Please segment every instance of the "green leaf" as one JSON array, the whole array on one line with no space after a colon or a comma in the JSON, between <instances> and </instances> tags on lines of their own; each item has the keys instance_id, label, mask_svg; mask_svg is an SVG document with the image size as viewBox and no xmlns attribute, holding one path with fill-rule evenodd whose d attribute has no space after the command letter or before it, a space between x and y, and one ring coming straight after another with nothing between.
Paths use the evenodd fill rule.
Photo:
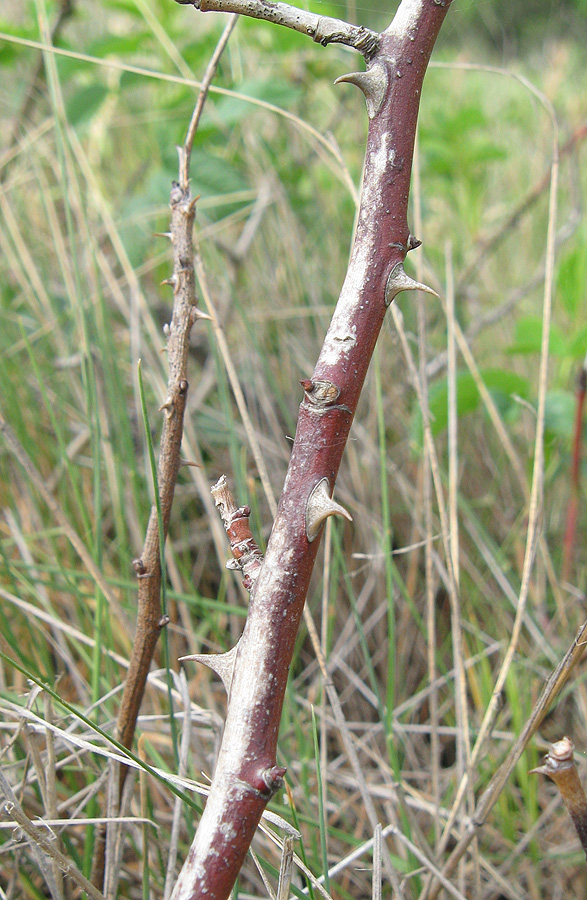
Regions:
<instances>
[{"instance_id":1,"label":"green leaf","mask_svg":"<svg viewBox=\"0 0 587 900\"><path fill-rule=\"evenodd\" d=\"M99 83L95 83L77 90L68 100L66 104L66 112L68 120L72 125L78 125L93 118L109 93L108 87Z\"/></svg>"},{"instance_id":2,"label":"green leaf","mask_svg":"<svg viewBox=\"0 0 587 900\"><path fill-rule=\"evenodd\" d=\"M557 286L557 295L566 311L571 315L576 315L580 312L587 297L587 241L582 241L561 259L558 269Z\"/></svg>"},{"instance_id":3,"label":"green leaf","mask_svg":"<svg viewBox=\"0 0 587 900\"><path fill-rule=\"evenodd\" d=\"M481 376L503 418L518 410L518 404L514 399L514 395L527 399L530 394L529 383L527 379L509 370L494 368L481 371ZM445 378L432 385L429 392L429 405L432 432L434 436L441 434L448 426L448 402L447 379ZM477 410L482 404L481 397L473 376L468 371L457 375L456 381L457 393L457 415L461 418ZM418 446L422 446L422 421L420 408L416 407L412 419L412 438Z\"/></svg>"},{"instance_id":4,"label":"green leaf","mask_svg":"<svg viewBox=\"0 0 587 900\"><path fill-rule=\"evenodd\" d=\"M110 56L117 56L126 61L136 52L145 45L145 41L150 39L151 33L134 27L132 33L119 34L109 34L98 39L90 44L87 50L87 54L103 59Z\"/></svg>"},{"instance_id":5,"label":"green leaf","mask_svg":"<svg viewBox=\"0 0 587 900\"><path fill-rule=\"evenodd\" d=\"M563 439L568 439L573 435L576 401L574 395L568 391L549 391L546 396L545 401L545 427L547 434Z\"/></svg>"},{"instance_id":6,"label":"green leaf","mask_svg":"<svg viewBox=\"0 0 587 900\"><path fill-rule=\"evenodd\" d=\"M539 353L541 349L542 335L542 318L538 316L521 317L516 323L514 343L508 349L509 354L524 354ZM549 338L549 353L560 358L568 355L569 349L565 338L561 330L555 326L551 326Z\"/></svg>"},{"instance_id":7,"label":"green leaf","mask_svg":"<svg viewBox=\"0 0 587 900\"><path fill-rule=\"evenodd\" d=\"M289 108L301 96L301 90L283 79L274 78L261 80L246 80L239 87L239 93L257 99L271 103L282 108ZM232 127L250 115L253 108L250 103L235 97L224 97L217 103L215 111L215 118L227 127Z\"/></svg>"},{"instance_id":8,"label":"green leaf","mask_svg":"<svg viewBox=\"0 0 587 900\"><path fill-rule=\"evenodd\" d=\"M190 173L192 181L192 192L195 196L198 192L204 196L229 193L248 189L249 185L241 174L232 164L222 157L213 155L202 150L197 149L192 152Z\"/></svg>"}]
</instances>

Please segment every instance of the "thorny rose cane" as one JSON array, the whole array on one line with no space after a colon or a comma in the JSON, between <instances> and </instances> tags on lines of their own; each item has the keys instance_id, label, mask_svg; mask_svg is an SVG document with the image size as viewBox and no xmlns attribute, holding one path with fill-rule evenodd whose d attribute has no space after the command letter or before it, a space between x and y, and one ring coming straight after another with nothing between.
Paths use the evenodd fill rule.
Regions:
<instances>
[{"instance_id":1,"label":"thorny rose cane","mask_svg":"<svg viewBox=\"0 0 587 900\"><path fill-rule=\"evenodd\" d=\"M367 70L337 79L358 85L366 97L369 122L363 184L357 229L349 269L313 375L301 381L304 391L290 463L265 558L253 581L247 621L239 643L224 657L209 658L208 663L220 674L230 690L226 724L209 796L197 833L172 895L172 900L227 900L267 802L283 783L284 769L276 765L276 745L287 676L324 519L343 510L330 499L361 390L387 307L401 290L431 290L407 277L402 264L408 251L420 244L410 233L406 217L420 93L429 58L451 0L403 0L391 24L365 51ZM196 7L245 13L254 7L281 9L287 4L195 1Z\"/></svg>"}]
</instances>

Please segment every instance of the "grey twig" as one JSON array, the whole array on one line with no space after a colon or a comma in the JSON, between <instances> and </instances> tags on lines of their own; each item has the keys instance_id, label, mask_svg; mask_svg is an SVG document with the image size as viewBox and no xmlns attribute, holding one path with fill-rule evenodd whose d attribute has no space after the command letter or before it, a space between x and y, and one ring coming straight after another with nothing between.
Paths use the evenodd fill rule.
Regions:
<instances>
[{"instance_id":1,"label":"grey twig","mask_svg":"<svg viewBox=\"0 0 587 900\"><path fill-rule=\"evenodd\" d=\"M201 12L216 11L240 14L278 24L309 36L316 42L325 46L331 43L341 43L358 51L369 61L377 52L380 44L380 35L362 26L353 25L343 20L308 12L286 3L263 0L175 0L182 5L192 5Z\"/></svg>"}]
</instances>

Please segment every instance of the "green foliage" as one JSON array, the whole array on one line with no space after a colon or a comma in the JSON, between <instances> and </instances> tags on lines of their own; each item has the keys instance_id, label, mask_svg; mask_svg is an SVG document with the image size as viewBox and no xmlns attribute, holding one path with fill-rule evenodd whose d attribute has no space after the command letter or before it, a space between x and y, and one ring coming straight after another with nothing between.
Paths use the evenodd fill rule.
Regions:
<instances>
[{"instance_id":1,"label":"green foliage","mask_svg":"<svg viewBox=\"0 0 587 900\"><path fill-rule=\"evenodd\" d=\"M503 418L510 421L516 418L519 410L519 398L528 399L531 394L528 379L506 369L485 369L480 374L482 381ZM470 372L460 372L456 377L457 414L460 419L483 408L483 403L477 382ZM431 388L429 395L430 424L433 436L438 436L446 430L448 422L448 379L439 379ZM423 434L421 407L415 406L413 414L412 433L415 444L421 449Z\"/></svg>"}]
</instances>

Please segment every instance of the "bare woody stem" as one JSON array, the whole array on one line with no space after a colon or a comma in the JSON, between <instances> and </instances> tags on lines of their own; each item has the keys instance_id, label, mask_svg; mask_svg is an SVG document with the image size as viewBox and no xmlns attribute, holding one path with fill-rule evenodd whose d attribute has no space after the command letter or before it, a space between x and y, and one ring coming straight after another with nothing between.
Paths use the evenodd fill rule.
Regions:
<instances>
[{"instance_id":1,"label":"bare woody stem","mask_svg":"<svg viewBox=\"0 0 587 900\"><path fill-rule=\"evenodd\" d=\"M357 50L369 59L375 54L379 46L380 35L362 26L355 26L342 20L305 11L286 3L263 0L175 0L182 5L192 5L201 12L216 11L240 14L278 24L309 36L316 42L325 46L331 43L342 43Z\"/></svg>"},{"instance_id":2,"label":"bare woody stem","mask_svg":"<svg viewBox=\"0 0 587 900\"><path fill-rule=\"evenodd\" d=\"M200 825L173 893L171 900L227 900L268 799L282 786L283 770L276 766L276 747L284 693L296 636L319 543L320 525L326 516L343 512L330 499L360 393L387 307L400 290L421 288L403 272L404 255L419 243L410 234L407 218L409 188L420 92L431 52L451 0L403 0L390 27L379 36L379 45L365 72L343 77L363 90L370 117L359 219L349 269L313 375L302 382L304 390L290 464L263 564L253 588L245 627L234 654L227 719L212 786ZM281 5L265 3L267 9ZM233 11L234 4L221 6Z\"/></svg>"}]
</instances>

